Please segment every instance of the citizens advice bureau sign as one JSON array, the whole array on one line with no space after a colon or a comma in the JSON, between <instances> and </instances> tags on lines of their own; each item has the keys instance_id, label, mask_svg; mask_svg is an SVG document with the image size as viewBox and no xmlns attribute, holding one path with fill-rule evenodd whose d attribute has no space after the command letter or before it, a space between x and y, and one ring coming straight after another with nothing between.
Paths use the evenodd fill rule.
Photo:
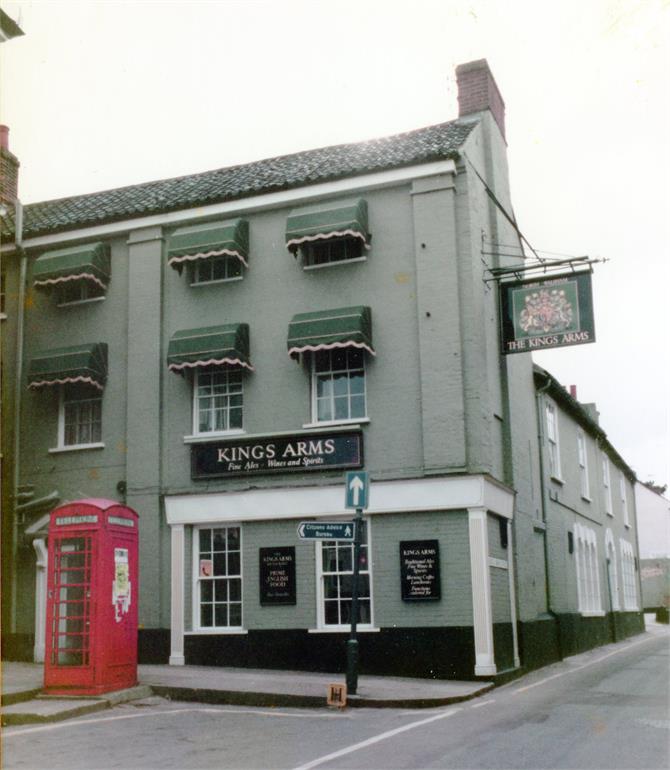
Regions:
<instances>
[{"instance_id":1,"label":"citizens advice bureau sign","mask_svg":"<svg viewBox=\"0 0 670 770\"><path fill-rule=\"evenodd\" d=\"M201 479L276 473L303 472L363 467L363 442L360 430L340 433L320 434L311 433L250 439L240 439L193 444L191 448L192 479Z\"/></svg>"},{"instance_id":2,"label":"citizens advice bureau sign","mask_svg":"<svg viewBox=\"0 0 670 770\"><path fill-rule=\"evenodd\" d=\"M502 352L506 354L519 353L595 342L595 335L591 280L591 273L583 271L540 279L502 283L500 287L501 329Z\"/></svg>"}]
</instances>

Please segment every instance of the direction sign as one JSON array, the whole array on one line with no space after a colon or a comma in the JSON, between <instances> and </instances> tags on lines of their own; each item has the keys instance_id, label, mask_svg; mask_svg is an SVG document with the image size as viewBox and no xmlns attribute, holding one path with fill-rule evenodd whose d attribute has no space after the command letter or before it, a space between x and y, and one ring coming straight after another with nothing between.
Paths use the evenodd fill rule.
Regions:
<instances>
[{"instance_id":1,"label":"direction sign","mask_svg":"<svg viewBox=\"0 0 670 770\"><path fill-rule=\"evenodd\" d=\"M301 539L314 539L354 541L355 526L353 521L339 521L337 522L301 522L297 529L298 534Z\"/></svg>"},{"instance_id":2,"label":"direction sign","mask_svg":"<svg viewBox=\"0 0 670 770\"><path fill-rule=\"evenodd\" d=\"M346 473L345 488L345 508L356 509L367 509L369 502L369 474L365 471L354 471Z\"/></svg>"}]
</instances>

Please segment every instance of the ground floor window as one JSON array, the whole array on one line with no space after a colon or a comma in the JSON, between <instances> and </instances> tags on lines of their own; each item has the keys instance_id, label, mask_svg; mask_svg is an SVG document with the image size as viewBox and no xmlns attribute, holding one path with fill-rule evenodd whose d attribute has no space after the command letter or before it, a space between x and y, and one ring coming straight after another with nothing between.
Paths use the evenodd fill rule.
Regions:
<instances>
[{"instance_id":1,"label":"ground floor window","mask_svg":"<svg viewBox=\"0 0 670 770\"><path fill-rule=\"evenodd\" d=\"M619 595L618 574L616 552L612 532L608 529L606 533L606 553L608 573L609 587L611 598L611 606L612 610L619 610L620 606Z\"/></svg>"},{"instance_id":2,"label":"ground floor window","mask_svg":"<svg viewBox=\"0 0 670 770\"><path fill-rule=\"evenodd\" d=\"M319 583L319 627L334 629L349 628L351 621L354 543L335 541L321 541L318 557ZM369 558L369 544L367 527L364 522L359 564L359 580L358 589L359 601L357 622L362 626L371 626L372 619L371 572Z\"/></svg>"},{"instance_id":3,"label":"ground floor window","mask_svg":"<svg viewBox=\"0 0 670 770\"><path fill-rule=\"evenodd\" d=\"M575 547L579 612L584 613L598 613L602 611L602 607L600 591L600 582L596 535L592 529L579 525L575 525L575 533L576 549Z\"/></svg>"},{"instance_id":4,"label":"ground floor window","mask_svg":"<svg viewBox=\"0 0 670 770\"><path fill-rule=\"evenodd\" d=\"M635 575L635 559L632 545L626 540L620 539L623 591L624 608L627 610L637 610L637 595Z\"/></svg>"},{"instance_id":5,"label":"ground floor window","mask_svg":"<svg viewBox=\"0 0 670 770\"><path fill-rule=\"evenodd\" d=\"M196 578L195 597L196 605L195 624L201 629L241 628L242 621L241 532L237 526L211 528L198 528L195 534Z\"/></svg>"}]
</instances>

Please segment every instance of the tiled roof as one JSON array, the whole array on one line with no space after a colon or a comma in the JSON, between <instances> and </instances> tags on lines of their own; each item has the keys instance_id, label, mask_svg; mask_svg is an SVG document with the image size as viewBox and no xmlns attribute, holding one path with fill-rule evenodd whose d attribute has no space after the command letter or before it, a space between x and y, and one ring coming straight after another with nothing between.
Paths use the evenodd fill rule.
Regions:
<instances>
[{"instance_id":1,"label":"tiled roof","mask_svg":"<svg viewBox=\"0 0 670 770\"><path fill-rule=\"evenodd\" d=\"M24 207L24 238L86 227L174 210L185 209L342 178L447 158L454 158L477 121L468 120L444 123L405 133L363 142L331 146L196 174L134 185L100 192L30 204ZM13 236L13 222L3 222L3 241Z\"/></svg>"}]
</instances>

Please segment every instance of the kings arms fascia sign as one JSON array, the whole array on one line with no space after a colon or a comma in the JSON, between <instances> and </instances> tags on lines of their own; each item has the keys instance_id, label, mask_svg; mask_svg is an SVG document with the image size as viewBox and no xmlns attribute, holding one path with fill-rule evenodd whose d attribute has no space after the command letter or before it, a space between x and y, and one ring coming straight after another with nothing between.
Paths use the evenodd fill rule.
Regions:
<instances>
[{"instance_id":1,"label":"kings arms fascia sign","mask_svg":"<svg viewBox=\"0 0 670 770\"><path fill-rule=\"evenodd\" d=\"M547 278L501 283L500 288L501 329L502 354L520 353L595 342L595 333L591 279L590 271L564 274Z\"/></svg>"}]
</instances>

